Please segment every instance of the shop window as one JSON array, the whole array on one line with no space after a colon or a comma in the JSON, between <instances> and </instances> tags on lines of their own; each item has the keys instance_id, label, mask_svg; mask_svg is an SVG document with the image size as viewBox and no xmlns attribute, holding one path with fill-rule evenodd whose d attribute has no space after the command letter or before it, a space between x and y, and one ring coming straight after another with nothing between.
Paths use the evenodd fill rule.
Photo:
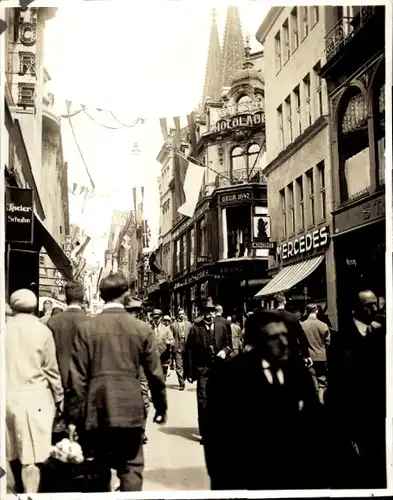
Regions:
<instances>
[{"instance_id":1,"label":"shop window","mask_svg":"<svg viewBox=\"0 0 393 500\"><path fill-rule=\"evenodd\" d=\"M187 252L188 247L187 240L187 235L184 235L182 239L182 270L186 270L188 266L187 257L188 257Z\"/></svg>"},{"instance_id":2,"label":"shop window","mask_svg":"<svg viewBox=\"0 0 393 500\"><path fill-rule=\"evenodd\" d=\"M190 245L190 266L193 266L195 262L195 232L194 228L192 228L189 233Z\"/></svg>"},{"instance_id":3,"label":"shop window","mask_svg":"<svg viewBox=\"0 0 393 500\"><path fill-rule=\"evenodd\" d=\"M364 95L358 87L352 86L348 90L344 95L340 104L338 115L338 136L339 158L340 194L342 204L362 196L368 193L371 184L368 127L368 113L366 100Z\"/></svg>"},{"instance_id":4,"label":"shop window","mask_svg":"<svg viewBox=\"0 0 393 500\"><path fill-rule=\"evenodd\" d=\"M292 182L288 187L288 201L290 228L289 226L290 233L291 235L295 233L296 229L295 222L295 212L294 191L294 187Z\"/></svg>"},{"instance_id":5,"label":"shop window","mask_svg":"<svg viewBox=\"0 0 393 500\"><path fill-rule=\"evenodd\" d=\"M278 32L275 37L275 51L276 69L276 73L278 73L282 68L282 62L281 43L281 39L280 32Z\"/></svg>"},{"instance_id":6,"label":"shop window","mask_svg":"<svg viewBox=\"0 0 393 500\"><path fill-rule=\"evenodd\" d=\"M320 198L321 214L321 221L327 220L326 219L326 198L325 177L325 166L324 161L321 161L317 166L317 168L319 179Z\"/></svg>"},{"instance_id":7,"label":"shop window","mask_svg":"<svg viewBox=\"0 0 393 500\"><path fill-rule=\"evenodd\" d=\"M245 158L243 149L240 147L236 147L232 150L231 155L231 174L232 174L237 171L246 169L245 168Z\"/></svg>"},{"instance_id":8,"label":"shop window","mask_svg":"<svg viewBox=\"0 0 393 500\"><path fill-rule=\"evenodd\" d=\"M286 207L286 202L285 189L280 190L280 200L282 219L282 236L284 239L287 238L287 221L286 214L287 216Z\"/></svg>"},{"instance_id":9,"label":"shop window","mask_svg":"<svg viewBox=\"0 0 393 500\"><path fill-rule=\"evenodd\" d=\"M299 45L299 37L298 16L298 12L297 7L294 7L291 12L291 16L290 21L291 19L292 35L292 53L296 51Z\"/></svg>"},{"instance_id":10,"label":"shop window","mask_svg":"<svg viewBox=\"0 0 393 500\"><path fill-rule=\"evenodd\" d=\"M299 210L299 230L302 231L304 230L305 226L304 198L303 179L304 178L300 177L296 180L297 190L298 190Z\"/></svg>"},{"instance_id":11,"label":"shop window","mask_svg":"<svg viewBox=\"0 0 393 500\"><path fill-rule=\"evenodd\" d=\"M247 171L250 175L254 170L255 173L255 167L256 163L260 150L260 148L258 144L252 144L248 147L247 152ZM252 183L252 178L250 180Z\"/></svg>"},{"instance_id":12,"label":"shop window","mask_svg":"<svg viewBox=\"0 0 393 500\"><path fill-rule=\"evenodd\" d=\"M282 106L280 105L277 109L277 118L278 126L279 140L280 150L284 149L285 145L284 130L284 122L283 117Z\"/></svg>"},{"instance_id":13,"label":"shop window","mask_svg":"<svg viewBox=\"0 0 393 500\"><path fill-rule=\"evenodd\" d=\"M315 223L315 207L314 186L314 180L313 169L310 169L306 174L307 180L307 184L309 203L309 226L313 226Z\"/></svg>"},{"instance_id":14,"label":"shop window","mask_svg":"<svg viewBox=\"0 0 393 500\"><path fill-rule=\"evenodd\" d=\"M306 128L310 126L312 122L311 109L311 93L310 78L310 74L307 74L303 81L305 100L305 114Z\"/></svg>"},{"instance_id":15,"label":"shop window","mask_svg":"<svg viewBox=\"0 0 393 500\"><path fill-rule=\"evenodd\" d=\"M248 256L249 249L251 240L250 241L251 229L251 221L250 206L239 206L237 207L231 207L227 208L227 246L228 250L227 254L227 258L244 257Z\"/></svg>"},{"instance_id":16,"label":"shop window","mask_svg":"<svg viewBox=\"0 0 393 500\"><path fill-rule=\"evenodd\" d=\"M290 44L289 28L288 19L284 22L283 27L283 34L284 54L284 64L289 60L291 55Z\"/></svg>"},{"instance_id":17,"label":"shop window","mask_svg":"<svg viewBox=\"0 0 393 500\"><path fill-rule=\"evenodd\" d=\"M180 239L177 239L175 243L175 260L174 258L175 264L175 274L179 273L180 271Z\"/></svg>"},{"instance_id":18,"label":"shop window","mask_svg":"<svg viewBox=\"0 0 393 500\"><path fill-rule=\"evenodd\" d=\"M292 143L293 139L292 130L292 117L291 102L291 98L292 97L288 96L285 101L286 118L287 126L287 132L288 144Z\"/></svg>"}]
</instances>

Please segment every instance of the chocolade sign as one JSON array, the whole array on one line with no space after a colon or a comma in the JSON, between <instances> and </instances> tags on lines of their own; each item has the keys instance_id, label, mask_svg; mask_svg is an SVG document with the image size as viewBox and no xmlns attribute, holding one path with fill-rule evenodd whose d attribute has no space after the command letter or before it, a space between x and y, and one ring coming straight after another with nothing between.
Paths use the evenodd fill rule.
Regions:
<instances>
[{"instance_id":1,"label":"chocolade sign","mask_svg":"<svg viewBox=\"0 0 393 500\"><path fill-rule=\"evenodd\" d=\"M283 260L312 251L313 250L325 248L327 246L329 239L329 230L327 226L324 226L319 229L312 232L307 233L297 238L295 238L281 245L280 250L281 257Z\"/></svg>"},{"instance_id":2,"label":"chocolade sign","mask_svg":"<svg viewBox=\"0 0 393 500\"><path fill-rule=\"evenodd\" d=\"M215 133L223 132L235 129L241 126L254 126L259 125L263 123L263 112L257 112L253 114L243 114L226 119L220 120L215 124L214 131Z\"/></svg>"},{"instance_id":3,"label":"chocolade sign","mask_svg":"<svg viewBox=\"0 0 393 500\"><path fill-rule=\"evenodd\" d=\"M6 203L5 212L6 219L5 223L6 229L6 242L23 243L27 243L31 244L33 241L33 227L34 213L33 190L11 187L7 187L6 192Z\"/></svg>"}]
</instances>

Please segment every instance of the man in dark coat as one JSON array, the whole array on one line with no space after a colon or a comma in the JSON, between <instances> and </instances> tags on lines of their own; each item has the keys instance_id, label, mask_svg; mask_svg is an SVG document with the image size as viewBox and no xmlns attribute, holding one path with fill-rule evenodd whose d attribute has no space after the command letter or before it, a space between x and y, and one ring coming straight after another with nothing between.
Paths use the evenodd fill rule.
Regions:
<instances>
[{"instance_id":1,"label":"man in dark coat","mask_svg":"<svg viewBox=\"0 0 393 500\"><path fill-rule=\"evenodd\" d=\"M223 317L223 307L220 305L216 305L215 308L215 314L214 323L215 331L218 332L223 335L228 335L230 339L230 344L232 347L232 332L231 325L229 321Z\"/></svg>"},{"instance_id":2,"label":"man in dark coat","mask_svg":"<svg viewBox=\"0 0 393 500\"><path fill-rule=\"evenodd\" d=\"M281 317L287 327L290 355L295 356L301 355L307 367L312 367L312 361L310 357L307 338L299 320L297 314L290 312L286 310L286 300L285 296L281 291L275 295L274 300L277 314Z\"/></svg>"},{"instance_id":3,"label":"man in dark coat","mask_svg":"<svg viewBox=\"0 0 393 500\"><path fill-rule=\"evenodd\" d=\"M365 289L356 294L352 317L343 323L338 332L332 332L331 343L328 353L328 386L326 394L326 405L333 419L331 427L334 434L331 439L341 438L341 442L336 445L341 446L342 450L336 457L337 487L360 488L386 488L386 437L385 433L386 407L386 321L383 315L378 316L378 299L372 291Z\"/></svg>"},{"instance_id":4,"label":"man in dark coat","mask_svg":"<svg viewBox=\"0 0 393 500\"><path fill-rule=\"evenodd\" d=\"M211 373L216 364L222 364L222 360L226 359L230 353L231 338L226 328L215 329L214 316L215 308L210 298L207 302L202 304L200 308L203 316L197 319L194 324L190 329L186 346L187 370L187 379L189 383L197 382L197 396L199 432L201 437L201 445L203 442L205 425L206 391L208 381Z\"/></svg>"},{"instance_id":5,"label":"man in dark coat","mask_svg":"<svg viewBox=\"0 0 393 500\"><path fill-rule=\"evenodd\" d=\"M172 354L172 359L176 365L176 372L179 384L179 390L182 391L185 389L185 350L189 332L192 325L186 318L184 309L179 308L176 320L172 323L170 327L172 331L174 339L174 342Z\"/></svg>"},{"instance_id":6,"label":"man in dark coat","mask_svg":"<svg viewBox=\"0 0 393 500\"><path fill-rule=\"evenodd\" d=\"M56 351L63 387L66 391L68 382L70 367L72 347L73 341L78 325L89 318L82 309L82 305L84 298L84 288L81 283L72 281L67 283L65 287L65 295L68 306L66 310L50 317L47 323L47 325L52 331L56 347Z\"/></svg>"},{"instance_id":7,"label":"man in dark coat","mask_svg":"<svg viewBox=\"0 0 393 500\"><path fill-rule=\"evenodd\" d=\"M142 444L145 413L140 384L140 366L142 366L147 377L154 407L156 411L154 422L164 423L166 419L167 403L164 377L152 329L146 324L128 314L123 306L128 294L128 285L123 273L116 273L103 279L100 284L100 294L105 303L103 312L79 326L74 340L71 367L71 388L70 421L80 425L85 453L94 458L100 482L95 491L110 491L111 468L116 469L120 482L120 491L142 491L144 461Z\"/></svg>"},{"instance_id":8,"label":"man in dark coat","mask_svg":"<svg viewBox=\"0 0 393 500\"><path fill-rule=\"evenodd\" d=\"M320 413L321 409L310 374L299 357L290 357L288 331L280 315L273 311L256 311L248 318L245 329L245 341L250 347L249 351L231 359L211 375L208 386L206 416L205 453L207 467L213 490L226 490L237 489L247 490L317 488L326 486L323 481L324 466L322 441L319 436L324 424Z\"/></svg>"}]
</instances>

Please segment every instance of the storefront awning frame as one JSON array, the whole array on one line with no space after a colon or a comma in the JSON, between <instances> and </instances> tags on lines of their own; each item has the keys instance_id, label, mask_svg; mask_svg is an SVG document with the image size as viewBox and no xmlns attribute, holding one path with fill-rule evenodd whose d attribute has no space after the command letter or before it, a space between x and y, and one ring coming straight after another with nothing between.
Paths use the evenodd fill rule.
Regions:
<instances>
[{"instance_id":1,"label":"storefront awning frame","mask_svg":"<svg viewBox=\"0 0 393 500\"><path fill-rule=\"evenodd\" d=\"M278 274L272 278L267 285L262 288L254 297L256 299L261 299L275 294L279 292L284 292L289 290L309 276L317 269L324 259L325 254L302 261L298 263L286 266L280 270Z\"/></svg>"}]
</instances>

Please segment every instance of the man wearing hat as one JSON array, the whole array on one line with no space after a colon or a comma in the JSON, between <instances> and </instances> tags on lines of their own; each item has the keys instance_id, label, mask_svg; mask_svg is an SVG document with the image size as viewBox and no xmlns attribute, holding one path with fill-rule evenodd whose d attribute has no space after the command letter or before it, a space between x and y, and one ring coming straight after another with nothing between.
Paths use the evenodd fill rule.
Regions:
<instances>
[{"instance_id":1,"label":"man wearing hat","mask_svg":"<svg viewBox=\"0 0 393 500\"><path fill-rule=\"evenodd\" d=\"M149 390L148 382L144 371L142 366L140 366L140 379L141 392L143 400L145 411L145 419L143 440L143 444L147 444L148 440L145 433L147 419L150 407ZM125 304L125 308L127 312L133 316L134 318L139 320L142 310L142 300L137 297L129 296L126 300Z\"/></svg>"},{"instance_id":2,"label":"man wearing hat","mask_svg":"<svg viewBox=\"0 0 393 500\"><path fill-rule=\"evenodd\" d=\"M159 309L154 309L151 314L151 326L155 334L157 344L160 356L162 366L165 378L167 378L170 363L171 351L172 347L175 343L172 332L169 326L165 326L162 322L163 312Z\"/></svg>"},{"instance_id":3,"label":"man wearing hat","mask_svg":"<svg viewBox=\"0 0 393 500\"><path fill-rule=\"evenodd\" d=\"M177 319L172 323L171 328L174 338L175 342L173 348L173 360L176 364L176 373L178 378L179 386L179 390L182 391L185 389L185 376L184 372L185 358L185 348L189 332L192 325L186 318L184 309L179 307L177 314Z\"/></svg>"},{"instance_id":4,"label":"man wearing hat","mask_svg":"<svg viewBox=\"0 0 393 500\"><path fill-rule=\"evenodd\" d=\"M191 327L188 336L186 346L186 362L187 380L191 383L197 380L197 390L198 422L201 439L201 444L203 444L204 433L206 424L205 419L205 414L207 395L207 384L211 373L219 361L228 357L230 350L231 340L228 331L225 329L216 330L214 326L214 315L215 307L211 298L207 302L203 302L200 307L202 314Z\"/></svg>"}]
</instances>

